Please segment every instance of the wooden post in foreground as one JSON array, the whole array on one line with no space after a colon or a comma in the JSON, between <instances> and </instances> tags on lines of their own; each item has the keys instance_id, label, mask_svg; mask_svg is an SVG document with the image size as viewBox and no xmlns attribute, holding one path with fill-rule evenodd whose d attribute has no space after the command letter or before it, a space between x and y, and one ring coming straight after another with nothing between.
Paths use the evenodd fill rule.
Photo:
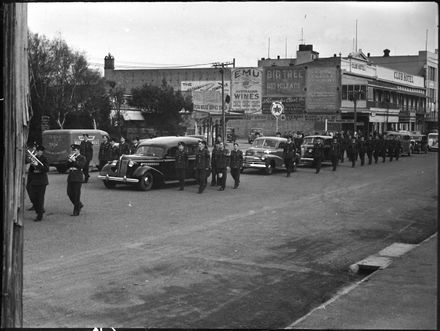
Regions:
<instances>
[{"instance_id":1,"label":"wooden post in foreground","mask_svg":"<svg viewBox=\"0 0 440 331\"><path fill-rule=\"evenodd\" d=\"M23 323L23 234L24 196L24 158L29 122L29 93L27 25L27 3L2 3L2 50L3 88L1 97L3 124L2 155L3 207L2 228L3 242L1 248L2 257L1 264L1 291L0 328L21 328Z\"/></svg>"}]
</instances>

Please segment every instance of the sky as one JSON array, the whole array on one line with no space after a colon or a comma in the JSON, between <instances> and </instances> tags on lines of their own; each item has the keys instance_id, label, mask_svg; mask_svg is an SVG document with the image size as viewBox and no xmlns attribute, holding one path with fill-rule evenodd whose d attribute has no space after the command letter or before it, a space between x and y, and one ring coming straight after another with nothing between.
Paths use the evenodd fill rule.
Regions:
<instances>
[{"instance_id":1,"label":"sky","mask_svg":"<svg viewBox=\"0 0 440 331\"><path fill-rule=\"evenodd\" d=\"M45 36L49 39L63 38L73 50L84 53L90 65L102 71L105 57L109 52L114 56L116 69L145 68L189 67L201 65L209 68L214 62L231 62L235 59L236 67L256 67L260 58L295 58L299 44L311 44L321 58L330 57L336 54L346 56L356 48L375 56L383 56L383 49L390 49L390 55L417 55L420 50L434 52L438 47L438 8L436 2L364 2L349 1L345 2L76 2L28 3L28 25L30 32Z\"/></svg>"}]
</instances>

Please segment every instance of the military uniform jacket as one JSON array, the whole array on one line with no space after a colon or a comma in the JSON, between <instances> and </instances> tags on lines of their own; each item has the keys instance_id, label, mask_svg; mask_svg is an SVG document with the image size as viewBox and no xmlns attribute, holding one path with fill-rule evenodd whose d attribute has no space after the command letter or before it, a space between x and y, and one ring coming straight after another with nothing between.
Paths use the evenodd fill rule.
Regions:
<instances>
[{"instance_id":1,"label":"military uniform jacket","mask_svg":"<svg viewBox=\"0 0 440 331\"><path fill-rule=\"evenodd\" d=\"M92 160L93 154L93 146L91 142L89 141L81 141L80 146L80 151L81 155L85 156L87 161L88 161Z\"/></svg>"},{"instance_id":2,"label":"military uniform jacket","mask_svg":"<svg viewBox=\"0 0 440 331\"><path fill-rule=\"evenodd\" d=\"M70 169L69 174L67 180L69 182L83 182L84 179L82 170L86 164L86 159L83 155L79 155L76 157L76 161L70 162L70 161L66 164L70 168L75 168L71 170Z\"/></svg>"},{"instance_id":3,"label":"military uniform jacket","mask_svg":"<svg viewBox=\"0 0 440 331\"><path fill-rule=\"evenodd\" d=\"M214 147L211 154L211 166L212 168L216 168L216 164L215 157L218 150L218 148L216 147Z\"/></svg>"},{"instance_id":4,"label":"military uniform jacket","mask_svg":"<svg viewBox=\"0 0 440 331\"><path fill-rule=\"evenodd\" d=\"M37 164L39 165L35 166L31 164L28 171L28 184L34 186L43 186L48 185L48 178L47 173L49 170L49 164L47 158L43 155L35 157L44 165Z\"/></svg>"},{"instance_id":5,"label":"military uniform jacket","mask_svg":"<svg viewBox=\"0 0 440 331\"><path fill-rule=\"evenodd\" d=\"M357 149L360 154L365 154L366 152L366 146L365 141L360 141L356 144L358 144Z\"/></svg>"},{"instance_id":6,"label":"military uniform jacket","mask_svg":"<svg viewBox=\"0 0 440 331\"><path fill-rule=\"evenodd\" d=\"M316 160L321 159L322 161L324 154L324 149L322 144L319 144L315 143L314 146L314 159Z\"/></svg>"},{"instance_id":7,"label":"military uniform jacket","mask_svg":"<svg viewBox=\"0 0 440 331\"><path fill-rule=\"evenodd\" d=\"M331 157L338 157L340 153L340 145L339 143L335 143L333 142L330 147L330 148L329 152Z\"/></svg>"},{"instance_id":8,"label":"military uniform jacket","mask_svg":"<svg viewBox=\"0 0 440 331\"><path fill-rule=\"evenodd\" d=\"M119 152L119 148L115 146L111 146L110 144L110 154L109 152L110 159L108 160L114 160L119 159L120 154Z\"/></svg>"},{"instance_id":9,"label":"military uniform jacket","mask_svg":"<svg viewBox=\"0 0 440 331\"><path fill-rule=\"evenodd\" d=\"M219 149L213 153L215 158L215 167L218 169L222 169L227 167L229 162L229 156L228 158L229 153L227 149L222 149L224 150Z\"/></svg>"},{"instance_id":10,"label":"military uniform jacket","mask_svg":"<svg viewBox=\"0 0 440 331\"><path fill-rule=\"evenodd\" d=\"M241 168L243 163L243 154L241 150L233 150L231 151L230 160L230 168L233 169Z\"/></svg>"},{"instance_id":11,"label":"military uniform jacket","mask_svg":"<svg viewBox=\"0 0 440 331\"><path fill-rule=\"evenodd\" d=\"M202 150L198 149L196 154L195 165L195 169L208 169L210 165L210 157L209 152L207 148L203 148Z\"/></svg>"},{"instance_id":12,"label":"military uniform jacket","mask_svg":"<svg viewBox=\"0 0 440 331\"><path fill-rule=\"evenodd\" d=\"M293 142L291 143L286 143L286 145L284 147L283 154L283 158L292 159L295 157L296 151L296 147L294 143Z\"/></svg>"},{"instance_id":13,"label":"military uniform jacket","mask_svg":"<svg viewBox=\"0 0 440 331\"><path fill-rule=\"evenodd\" d=\"M175 158L175 168L178 169L186 169L188 166L188 153L185 151L183 151L177 150Z\"/></svg>"},{"instance_id":14,"label":"military uniform jacket","mask_svg":"<svg viewBox=\"0 0 440 331\"><path fill-rule=\"evenodd\" d=\"M358 151L358 144L355 142L354 144L353 142L349 144L347 150L348 154L352 156L353 157L357 157Z\"/></svg>"}]
</instances>

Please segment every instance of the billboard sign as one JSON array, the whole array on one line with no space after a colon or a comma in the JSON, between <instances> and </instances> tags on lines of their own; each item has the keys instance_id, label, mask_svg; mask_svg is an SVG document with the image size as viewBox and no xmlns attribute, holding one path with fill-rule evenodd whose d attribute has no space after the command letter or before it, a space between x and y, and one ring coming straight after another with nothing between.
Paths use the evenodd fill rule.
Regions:
<instances>
[{"instance_id":1,"label":"billboard sign","mask_svg":"<svg viewBox=\"0 0 440 331\"><path fill-rule=\"evenodd\" d=\"M261 113L262 107L262 70L257 68L235 68L231 70L231 111L247 114L254 114Z\"/></svg>"},{"instance_id":2,"label":"billboard sign","mask_svg":"<svg viewBox=\"0 0 440 331\"><path fill-rule=\"evenodd\" d=\"M211 114L222 114L222 81L181 81L181 91L184 92L191 93L193 105L193 109L196 111L205 111ZM230 84L227 80L224 83L224 96L230 95ZM228 110L228 106L229 105L225 104L225 110Z\"/></svg>"},{"instance_id":3,"label":"billboard sign","mask_svg":"<svg viewBox=\"0 0 440 331\"><path fill-rule=\"evenodd\" d=\"M307 73L307 113L320 112L336 112L339 108L340 101L339 96L340 75L337 68L332 66L326 67L317 67L309 66Z\"/></svg>"}]
</instances>

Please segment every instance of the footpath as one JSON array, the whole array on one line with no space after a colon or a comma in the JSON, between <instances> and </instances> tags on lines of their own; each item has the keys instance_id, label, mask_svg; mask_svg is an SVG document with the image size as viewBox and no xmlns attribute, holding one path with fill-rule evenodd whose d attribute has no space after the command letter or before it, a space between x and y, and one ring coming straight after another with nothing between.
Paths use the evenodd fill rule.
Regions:
<instances>
[{"instance_id":1,"label":"footpath","mask_svg":"<svg viewBox=\"0 0 440 331\"><path fill-rule=\"evenodd\" d=\"M438 274L437 233L417 245L407 245L412 247L402 250L403 244L397 244L390 248L377 255L376 258L384 258L387 262L382 261L383 266L367 276L357 283L340 291L335 297L313 310L308 314L291 324L287 329L386 329L437 330Z\"/></svg>"}]
</instances>

